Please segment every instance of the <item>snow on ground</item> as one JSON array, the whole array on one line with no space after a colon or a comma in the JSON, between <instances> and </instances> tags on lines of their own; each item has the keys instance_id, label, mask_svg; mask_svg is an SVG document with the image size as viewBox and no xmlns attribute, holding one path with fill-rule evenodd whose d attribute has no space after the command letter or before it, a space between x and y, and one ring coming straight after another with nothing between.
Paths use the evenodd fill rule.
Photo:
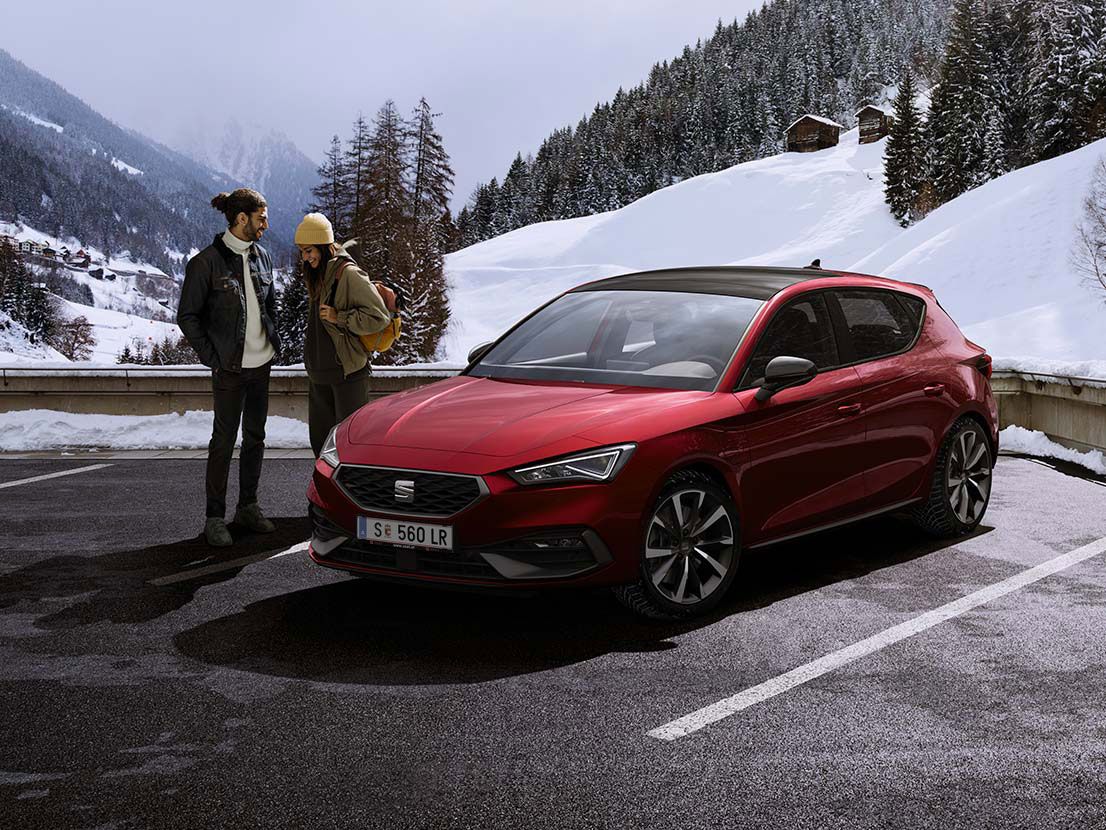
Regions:
<instances>
[{"instance_id":1,"label":"snow on ground","mask_svg":"<svg viewBox=\"0 0 1106 830\"><path fill-rule=\"evenodd\" d=\"M1106 475L1106 456L1100 451L1081 452L1060 445L1051 440L1042 432L1011 425L1002 430L1000 434L1000 447L1002 451L1019 453L1068 461L1082 466L1100 475Z\"/></svg>"},{"instance_id":2,"label":"snow on ground","mask_svg":"<svg viewBox=\"0 0 1106 830\"><path fill-rule=\"evenodd\" d=\"M630 271L683 266L741 264L804 266L818 256L826 267L844 267L861 258L901 232L886 209L882 189L882 159L885 141L859 146L857 130L844 133L838 147L810 154L785 153L689 179L653 193L616 211L588 217L535 224L451 254L445 262L451 285L452 318L446 340L446 359L463 362L471 347L494 338L542 303L579 283Z\"/></svg>"},{"instance_id":3,"label":"snow on ground","mask_svg":"<svg viewBox=\"0 0 1106 830\"><path fill-rule=\"evenodd\" d=\"M804 266L817 256L825 267L879 274L929 284L966 333L999 358L1099 361L1106 357L1101 331L1106 323L1106 294L1089 286L1069 264L1075 227L1093 166L1106 149L1106 139L1072 153L1004 176L948 203L906 231L893 222L884 200L882 170L885 141L860 146L856 129L843 134L837 147L809 154L785 153L690 179L653 193L619 210L588 217L532 225L453 253L445 261L451 285L452 321L446 340L446 358L461 362L473 346L496 337L543 302L580 283L620 273L664 267L726 264Z\"/></svg>"},{"instance_id":4,"label":"snow on ground","mask_svg":"<svg viewBox=\"0 0 1106 830\"><path fill-rule=\"evenodd\" d=\"M143 175L143 171L136 168L114 157L111 159L111 165L121 172L126 172L132 175Z\"/></svg>"},{"instance_id":5,"label":"snow on ground","mask_svg":"<svg viewBox=\"0 0 1106 830\"><path fill-rule=\"evenodd\" d=\"M1040 377L1045 380L1058 377L1080 379L1088 381L1085 385L1096 387L1106 387L1106 360L1064 361L1022 357L1024 358L998 358L993 361L993 370L997 372L1013 372L1031 377Z\"/></svg>"},{"instance_id":6,"label":"snow on ground","mask_svg":"<svg viewBox=\"0 0 1106 830\"><path fill-rule=\"evenodd\" d=\"M59 361L68 364L63 355L45 344L30 344L27 329L0 310L0 366L38 367L46 361Z\"/></svg>"},{"instance_id":7,"label":"snow on ground","mask_svg":"<svg viewBox=\"0 0 1106 830\"><path fill-rule=\"evenodd\" d=\"M150 320L113 310L96 308L61 300L67 318L85 316L93 326L98 343L93 349L91 361L99 363L113 363L122 349L136 338L143 342L147 351L154 342L160 342L167 336L175 339L181 335L177 324ZM0 366L8 355L0 353Z\"/></svg>"},{"instance_id":8,"label":"snow on ground","mask_svg":"<svg viewBox=\"0 0 1106 830\"><path fill-rule=\"evenodd\" d=\"M7 105L0 104L0 107L24 118L37 125L60 133L64 133L64 127L55 123L40 118L17 107L12 108Z\"/></svg>"},{"instance_id":9,"label":"snow on ground","mask_svg":"<svg viewBox=\"0 0 1106 830\"><path fill-rule=\"evenodd\" d=\"M87 448L140 449L206 449L211 436L213 414L208 411L189 411L183 414L171 414L152 416L125 416L90 414L76 414L45 410L27 410L0 413L0 452L21 452ZM310 446L307 424L292 418L271 416L267 419L265 445L271 449L296 449Z\"/></svg>"},{"instance_id":10,"label":"snow on ground","mask_svg":"<svg viewBox=\"0 0 1106 830\"><path fill-rule=\"evenodd\" d=\"M105 267L112 271L136 272L141 269L148 274L165 276L164 272L156 266L132 258L129 251L124 251L109 258L105 257L102 250L82 242L74 237L56 237L25 225L0 222L0 235L12 236L18 240L28 240L48 245L55 250L66 247L75 252L83 248L89 254L94 266Z\"/></svg>"},{"instance_id":11,"label":"snow on ground","mask_svg":"<svg viewBox=\"0 0 1106 830\"><path fill-rule=\"evenodd\" d=\"M935 291L942 304L970 338L987 348L994 357L1104 362L1106 349L1102 334L1106 321L1106 293L1077 273L1070 263L1077 225L1093 168L1106 150L1106 139L1065 155L1004 175L947 203L853 266L855 270L925 283Z\"/></svg>"}]
</instances>

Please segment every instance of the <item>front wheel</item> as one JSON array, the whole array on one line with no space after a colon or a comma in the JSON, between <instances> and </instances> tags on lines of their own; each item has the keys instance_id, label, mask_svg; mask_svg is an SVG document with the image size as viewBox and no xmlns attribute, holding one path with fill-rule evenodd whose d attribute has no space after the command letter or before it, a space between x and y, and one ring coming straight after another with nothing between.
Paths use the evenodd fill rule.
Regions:
<instances>
[{"instance_id":1,"label":"front wheel","mask_svg":"<svg viewBox=\"0 0 1106 830\"><path fill-rule=\"evenodd\" d=\"M989 441L982 427L971 418L962 418L955 423L943 442L937 454L929 496L926 502L911 511L911 517L918 526L931 535L941 538L954 538L971 532L981 521L989 503L992 482L993 460Z\"/></svg>"},{"instance_id":2,"label":"front wheel","mask_svg":"<svg viewBox=\"0 0 1106 830\"><path fill-rule=\"evenodd\" d=\"M670 478L655 503L645 527L638 581L614 589L619 600L630 609L644 616L657 619L678 619L702 613L718 604L735 578L739 559L738 517L728 492L700 474L685 471Z\"/></svg>"}]
</instances>

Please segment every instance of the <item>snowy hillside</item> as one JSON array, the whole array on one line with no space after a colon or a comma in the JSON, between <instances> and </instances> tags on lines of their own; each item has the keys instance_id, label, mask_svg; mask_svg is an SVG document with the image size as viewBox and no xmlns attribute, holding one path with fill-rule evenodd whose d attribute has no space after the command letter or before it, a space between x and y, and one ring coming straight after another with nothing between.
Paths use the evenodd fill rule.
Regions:
<instances>
[{"instance_id":1,"label":"snowy hillside","mask_svg":"<svg viewBox=\"0 0 1106 830\"><path fill-rule=\"evenodd\" d=\"M1106 297L1084 284L1068 262L1075 224L1093 164L1106 150L1106 141L1012 173L951 201L907 231L900 228L890 216L883 197L882 163L885 141L861 146L855 130L842 134L838 147L810 154L785 153L694 178L656 192L617 211L576 219L532 225L451 254L445 262L452 289L452 318L445 358L461 362L474 345L493 338L542 302L581 282L630 271L676 266L739 264L802 266L819 256L824 267L875 273L929 284L964 330L999 357L1027 355L1058 360L1086 360L1106 357L1100 333L1106 321Z\"/></svg>"}]
</instances>

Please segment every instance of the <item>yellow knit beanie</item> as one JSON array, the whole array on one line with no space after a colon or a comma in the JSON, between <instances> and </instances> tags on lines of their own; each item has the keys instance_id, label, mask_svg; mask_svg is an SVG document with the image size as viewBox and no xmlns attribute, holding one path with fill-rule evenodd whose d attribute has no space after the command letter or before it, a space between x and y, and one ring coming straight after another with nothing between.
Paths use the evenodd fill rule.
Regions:
<instances>
[{"instance_id":1,"label":"yellow knit beanie","mask_svg":"<svg viewBox=\"0 0 1106 830\"><path fill-rule=\"evenodd\" d=\"M335 239L331 223L323 213L309 213L303 219L296 229L294 240L296 245L322 245L334 243Z\"/></svg>"}]
</instances>

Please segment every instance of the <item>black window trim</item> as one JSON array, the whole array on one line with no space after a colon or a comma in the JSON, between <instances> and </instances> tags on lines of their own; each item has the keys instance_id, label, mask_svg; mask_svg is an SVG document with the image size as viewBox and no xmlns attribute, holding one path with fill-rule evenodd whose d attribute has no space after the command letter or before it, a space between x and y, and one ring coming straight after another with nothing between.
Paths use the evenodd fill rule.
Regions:
<instances>
[{"instance_id":1,"label":"black window trim","mask_svg":"<svg viewBox=\"0 0 1106 830\"><path fill-rule=\"evenodd\" d=\"M749 363L756 354L756 350L776 316L796 302L808 300L813 297L829 293L833 288L820 288L803 292L792 297L774 312L754 345L746 362L741 368L737 383L732 392L738 392L758 388L760 384L741 385L741 381L748 371ZM839 359L842 357L842 352L839 327L835 318L835 313L840 314L840 309L826 297L825 301L831 324L831 332L833 336ZM817 368L819 374L837 370L854 364L836 364L831 366ZM849 347L849 354L853 355L851 341ZM753 328L751 321L749 329Z\"/></svg>"},{"instance_id":2,"label":"black window trim","mask_svg":"<svg viewBox=\"0 0 1106 830\"><path fill-rule=\"evenodd\" d=\"M840 286L824 290L832 295L827 302L831 307L831 313L839 342L844 336L848 354L853 360L836 368L851 367L904 354L914 349L920 338L928 313L928 303L922 298L892 289L861 286ZM908 318L913 316L909 308L898 299L901 294L922 301L922 315L917 321L913 338L906 346L896 351L857 360L854 344L843 311L840 306L836 294L845 291L889 294Z\"/></svg>"},{"instance_id":3,"label":"black window trim","mask_svg":"<svg viewBox=\"0 0 1106 830\"><path fill-rule=\"evenodd\" d=\"M921 297L892 289L866 286L833 286L803 292L794 296L776 310L751 350L748 361L742 366L733 393L758 388L759 384L742 385L748 366L771 322L778 314L795 302L818 295L824 295L839 358L849 358L844 362L818 369L818 375L904 354L912 350L919 340L928 315L928 303ZM908 307L899 300L900 294L922 301L922 314L916 325L914 337L908 345L898 351L861 359L857 358L851 334L835 293L844 291L851 291L889 294L908 316L912 316Z\"/></svg>"}]
</instances>

